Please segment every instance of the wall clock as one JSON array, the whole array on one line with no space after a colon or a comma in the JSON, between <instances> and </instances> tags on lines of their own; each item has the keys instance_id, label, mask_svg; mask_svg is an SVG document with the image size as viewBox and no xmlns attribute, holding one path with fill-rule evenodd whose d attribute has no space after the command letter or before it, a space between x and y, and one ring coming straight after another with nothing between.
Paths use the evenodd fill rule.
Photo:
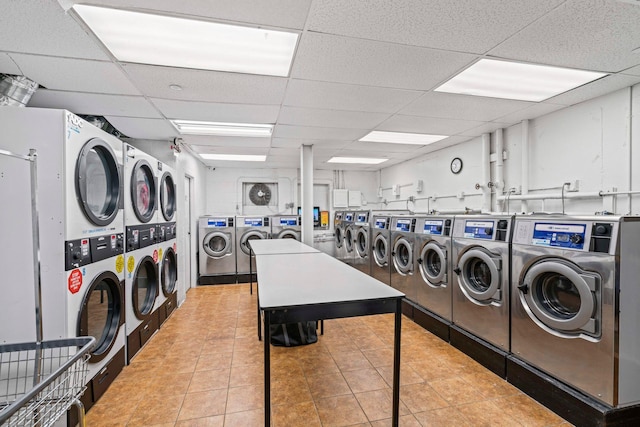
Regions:
<instances>
[{"instance_id":1,"label":"wall clock","mask_svg":"<svg viewBox=\"0 0 640 427\"><path fill-rule=\"evenodd\" d=\"M461 172L463 165L463 161L459 158L457 157L452 160L450 165L450 169L452 173L457 174Z\"/></svg>"}]
</instances>

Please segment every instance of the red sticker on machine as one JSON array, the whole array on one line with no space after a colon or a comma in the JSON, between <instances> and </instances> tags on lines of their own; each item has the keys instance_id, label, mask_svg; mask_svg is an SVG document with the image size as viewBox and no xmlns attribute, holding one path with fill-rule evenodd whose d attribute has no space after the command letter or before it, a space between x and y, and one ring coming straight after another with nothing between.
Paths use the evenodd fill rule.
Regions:
<instances>
[{"instance_id":1,"label":"red sticker on machine","mask_svg":"<svg viewBox=\"0 0 640 427\"><path fill-rule=\"evenodd\" d=\"M158 252L159 251L155 250L154 249L153 256L154 263L157 263L158 261Z\"/></svg>"},{"instance_id":2,"label":"red sticker on machine","mask_svg":"<svg viewBox=\"0 0 640 427\"><path fill-rule=\"evenodd\" d=\"M177 246L175 242L174 241L173 247L173 251L176 252L177 252Z\"/></svg>"},{"instance_id":3,"label":"red sticker on machine","mask_svg":"<svg viewBox=\"0 0 640 427\"><path fill-rule=\"evenodd\" d=\"M81 288L83 279L81 271L79 269L75 269L69 274L68 281L68 289L72 294L76 294Z\"/></svg>"}]
</instances>

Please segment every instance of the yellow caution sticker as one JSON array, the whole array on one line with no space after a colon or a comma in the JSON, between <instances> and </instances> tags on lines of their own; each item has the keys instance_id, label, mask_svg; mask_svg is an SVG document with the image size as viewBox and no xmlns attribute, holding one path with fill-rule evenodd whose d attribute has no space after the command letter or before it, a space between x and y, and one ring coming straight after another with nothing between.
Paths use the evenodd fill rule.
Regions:
<instances>
[{"instance_id":1,"label":"yellow caution sticker","mask_svg":"<svg viewBox=\"0 0 640 427\"><path fill-rule=\"evenodd\" d=\"M163 257L163 250L164 249L160 248L158 250L158 258L161 260Z\"/></svg>"},{"instance_id":2,"label":"yellow caution sticker","mask_svg":"<svg viewBox=\"0 0 640 427\"><path fill-rule=\"evenodd\" d=\"M132 273L134 271L135 265L135 260L133 256L129 256L127 260L127 269L128 273Z\"/></svg>"},{"instance_id":3,"label":"yellow caution sticker","mask_svg":"<svg viewBox=\"0 0 640 427\"><path fill-rule=\"evenodd\" d=\"M124 269L124 256L121 254L116 257L115 264L116 272L118 273L122 273Z\"/></svg>"}]
</instances>

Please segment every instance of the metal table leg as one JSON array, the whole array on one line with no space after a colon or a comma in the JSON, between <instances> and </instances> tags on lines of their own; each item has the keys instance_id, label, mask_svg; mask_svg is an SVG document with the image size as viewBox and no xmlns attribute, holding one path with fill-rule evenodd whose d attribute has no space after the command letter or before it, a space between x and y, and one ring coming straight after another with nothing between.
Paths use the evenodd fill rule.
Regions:
<instances>
[{"instance_id":1,"label":"metal table leg","mask_svg":"<svg viewBox=\"0 0 640 427\"><path fill-rule=\"evenodd\" d=\"M398 427L399 423L399 412L400 390L400 369L401 347L401 331L402 309L402 299L397 299L395 315L394 338L394 355L393 378L392 424L393 427Z\"/></svg>"},{"instance_id":2,"label":"metal table leg","mask_svg":"<svg viewBox=\"0 0 640 427\"><path fill-rule=\"evenodd\" d=\"M264 315L264 330L265 328L264 337L264 395L265 427L270 427L270 411L271 407L270 402L270 314L269 310L265 310Z\"/></svg>"},{"instance_id":3,"label":"metal table leg","mask_svg":"<svg viewBox=\"0 0 640 427\"><path fill-rule=\"evenodd\" d=\"M252 290L253 286L252 275L253 275L252 270L252 251L250 243L247 245L249 248L249 258L250 270L250 293L252 296Z\"/></svg>"}]
</instances>

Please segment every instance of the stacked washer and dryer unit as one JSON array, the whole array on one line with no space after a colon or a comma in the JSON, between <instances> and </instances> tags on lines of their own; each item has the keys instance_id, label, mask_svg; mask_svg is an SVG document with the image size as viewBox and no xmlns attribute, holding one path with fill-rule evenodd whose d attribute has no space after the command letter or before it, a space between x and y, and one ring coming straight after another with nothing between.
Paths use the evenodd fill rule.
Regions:
<instances>
[{"instance_id":1,"label":"stacked washer and dryer unit","mask_svg":"<svg viewBox=\"0 0 640 427\"><path fill-rule=\"evenodd\" d=\"M65 110L6 107L0 107L0 124L4 134L2 148L18 153L30 148L36 149L38 156L38 188L42 306L43 336L45 340L91 335L96 338L96 345L90 355L87 389L81 399L86 408L90 408L101 396L125 365L124 237L122 179L123 155L121 141ZM31 322L16 322L14 318L12 338L28 341L35 340ZM7 242L8 247L17 249L32 243L30 238ZM34 313L33 299L16 301L28 313ZM24 277L33 277L33 273L23 271Z\"/></svg>"},{"instance_id":2,"label":"stacked washer and dryer unit","mask_svg":"<svg viewBox=\"0 0 640 427\"><path fill-rule=\"evenodd\" d=\"M157 231L160 284L160 289L154 310L158 312L158 322L160 327L177 307L177 281L178 277L176 219L177 197L175 179L175 172L170 166L158 161L159 208L157 212Z\"/></svg>"}]
</instances>

